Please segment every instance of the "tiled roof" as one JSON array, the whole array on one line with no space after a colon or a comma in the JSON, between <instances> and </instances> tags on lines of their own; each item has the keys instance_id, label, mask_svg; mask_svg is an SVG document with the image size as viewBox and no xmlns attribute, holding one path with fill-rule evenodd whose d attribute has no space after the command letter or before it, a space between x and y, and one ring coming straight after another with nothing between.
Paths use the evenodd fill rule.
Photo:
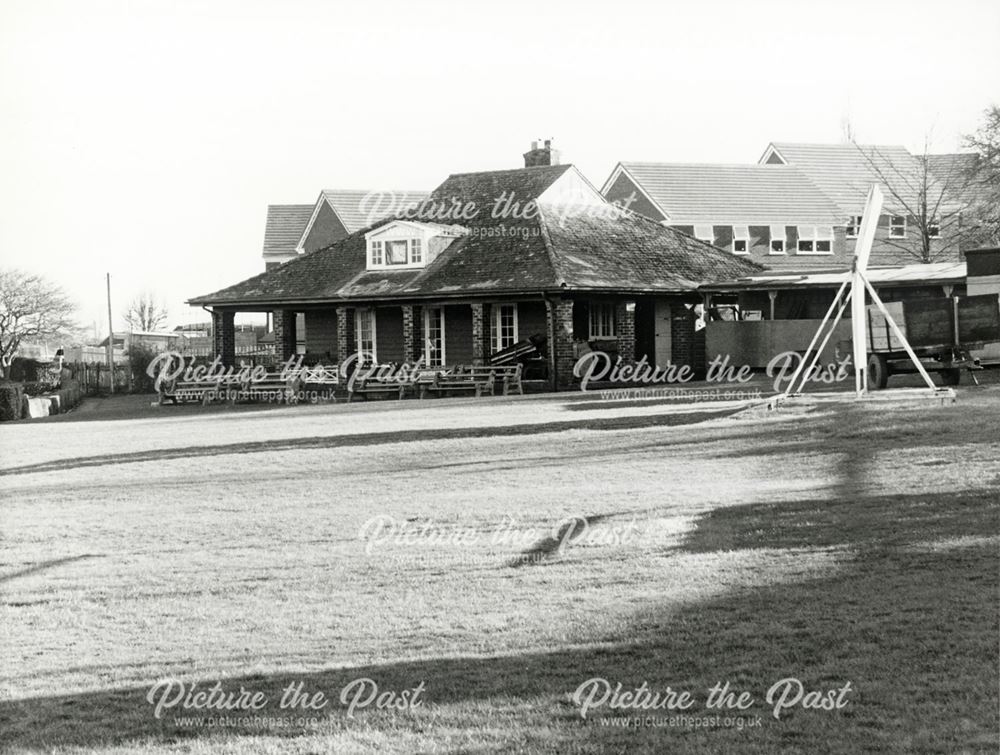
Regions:
<instances>
[{"instance_id":1,"label":"tiled roof","mask_svg":"<svg viewBox=\"0 0 1000 755\"><path fill-rule=\"evenodd\" d=\"M574 289L691 291L699 282L760 272L761 267L642 217L597 218L586 212L564 213L550 205L528 218L493 217L492 207L502 193L523 204L541 195L570 165L451 176L431 194L427 207L474 203L479 209L475 217L433 218L433 222L464 225L470 232L451 243L432 264L421 270L366 271L365 228L313 254L301 256L273 270L214 293L190 300L192 304L289 303L324 301L461 296L484 294L539 292ZM383 220L371 227L377 227L391 221Z\"/></svg>"},{"instance_id":2,"label":"tiled roof","mask_svg":"<svg viewBox=\"0 0 1000 755\"><path fill-rule=\"evenodd\" d=\"M897 211L901 210L885 183L879 180L872 164L888 178L894 189L910 203L916 199L915 191L911 192L906 187L916 187L919 183L921 167L917 159L901 145L807 144L778 142L771 145L788 164L796 167L840 208L842 218L862 213L870 184L878 182L885 195L885 208ZM912 200L907 196L909 192L914 194Z\"/></svg>"},{"instance_id":3,"label":"tiled roof","mask_svg":"<svg viewBox=\"0 0 1000 755\"><path fill-rule=\"evenodd\" d=\"M268 205L263 248L264 255L275 254L294 254L298 243L305 227L309 220L313 210L313 205Z\"/></svg>"},{"instance_id":4,"label":"tiled roof","mask_svg":"<svg viewBox=\"0 0 1000 755\"><path fill-rule=\"evenodd\" d=\"M430 201L438 203L447 203L453 200L474 203L479 210L479 223L488 225L493 219L489 217L498 200L502 197L511 200L507 206L512 207L514 202L519 202L521 206L539 197L573 166L565 163L564 165L544 166L507 170L458 174L452 174L430 194Z\"/></svg>"},{"instance_id":5,"label":"tiled roof","mask_svg":"<svg viewBox=\"0 0 1000 755\"><path fill-rule=\"evenodd\" d=\"M556 270L567 287L573 289L612 289L674 291L688 291L707 281L760 272L763 267L645 217L628 213L612 219L583 213L561 217L557 208L543 208L542 213L545 232L550 243Z\"/></svg>"},{"instance_id":6,"label":"tiled roof","mask_svg":"<svg viewBox=\"0 0 1000 755\"><path fill-rule=\"evenodd\" d=\"M717 164L692 164L625 162L620 165L666 213L671 224L684 225L704 223L727 224L770 224L782 222L792 224L840 223L844 220L840 209L826 196L797 168L783 165Z\"/></svg>"},{"instance_id":7,"label":"tiled roof","mask_svg":"<svg viewBox=\"0 0 1000 755\"><path fill-rule=\"evenodd\" d=\"M321 195L332 207L349 233L365 228L378 220L396 213L399 210L419 202L427 196L427 191L376 190L323 190Z\"/></svg>"},{"instance_id":8,"label":"tiled roof","mask_svg":"<svg viewBox=\"0 0 1000 755\"><path fill-rule=\"evenodd\" d=\"M953 284L964 283L966 276L966 262L945 262L941 263L924 263L882 268L872 267L866 271L866 276L873 285L880 286L928 284ZM701 288L708 291L719 291L778 288L837 288L849 273L842 271L821 271L804 273L769 273L754 275L717 283L705 284Z\"/></svg>"},{"instance_id":9,"label":"tiled roof","mask_svg":"<svg viewBox=\"0 0 1000 755\"><path fill-rule=\"evenodd\" d=\"M990 201L992 194L989 186L981 180L977 180L976 171L980 158L977 153L952 153L948 154L933 154L927 155L929 170L939 183L954 192L958 200L976 203Z\"/></svg>"}]
</instances>

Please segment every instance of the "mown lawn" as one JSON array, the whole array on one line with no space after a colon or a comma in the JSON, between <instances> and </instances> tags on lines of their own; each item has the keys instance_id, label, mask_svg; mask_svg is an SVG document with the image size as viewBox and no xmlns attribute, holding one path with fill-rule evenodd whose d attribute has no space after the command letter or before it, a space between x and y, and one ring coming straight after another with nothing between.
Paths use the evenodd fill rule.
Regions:
<instances>
[{"instance_id":1,"label":"mown lawn","mask_svg":"<svg viewBox=\"0 0 1000 755\"><path fill-rule=\"evenodd\" d=\"M0 429L3 548L0 563L4 687L0 701L0 740L7 751L250 752L996 752L1000 744L998 639L1000 627L1000 387L961 390L956 406L900 404L794 406L775 414L729 406L587 405L554 396L513 401L441 402L431 407L339 406L19 426ZM333 699L311 722L280 727L187 725L178 709L156 719L146 693L162 677L266 693L269 715L289 683ZM632 688L691 690L697 703L684 721L667 711L592 710L584 720L571 695L593 677ZM789 676L818 691L852 686L841 710L790 709L775 720L763 696L772 684ZM358 710L350 717L339 690L358 678L371 678L382 692L423 686L421 706L408 710ZM723 681L754 696L742 727L703 706L707 689ZM560 523L586 518L587 531L559 549ZM375 517L397 528L398 537L365 541ZM650 725L622 726L619 717L639 715Z\"/></svg>"}]
</instances>

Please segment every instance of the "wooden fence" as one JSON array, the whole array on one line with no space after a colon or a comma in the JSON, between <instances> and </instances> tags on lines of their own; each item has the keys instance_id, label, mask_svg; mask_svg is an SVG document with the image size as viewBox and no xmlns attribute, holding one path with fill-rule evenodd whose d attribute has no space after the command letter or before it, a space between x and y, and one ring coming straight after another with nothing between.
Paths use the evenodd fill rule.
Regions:
<instances>
[{"instance_id":1,"label":"wooden fence","mask_svg":"<svg viewBox=\"0 0 1000 755\"><path fill-rule=\"evenodd\" d=\"M93 395L110 392L111 374L106 363L98 362L67 362L62 366L71 372L73 379L78 382L84 395ZM133 388L133 379L130 364L114 364L114 391L121 393L131 392Z\"/></svg>"}]
</instances>

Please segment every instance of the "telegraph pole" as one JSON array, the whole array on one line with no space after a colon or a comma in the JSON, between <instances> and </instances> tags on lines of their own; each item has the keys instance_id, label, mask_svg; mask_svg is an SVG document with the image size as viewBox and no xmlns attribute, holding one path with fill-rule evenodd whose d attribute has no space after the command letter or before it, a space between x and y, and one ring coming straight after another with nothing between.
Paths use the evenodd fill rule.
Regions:
<instances>
[{"instance_id":1,"label":"telegraph pole","mask_svg":"<svg viewBox=\"0 0 1000 755\"><path fill-rule=\"evenodd\" d=\"M114 380L113 337L113 327L111 297L110 273L106 273L107 289L107 299L108 317L109 333L107 351L107 358L109 374L109 389L111 394L115 393Z\"/></svg>"}]
</instances>

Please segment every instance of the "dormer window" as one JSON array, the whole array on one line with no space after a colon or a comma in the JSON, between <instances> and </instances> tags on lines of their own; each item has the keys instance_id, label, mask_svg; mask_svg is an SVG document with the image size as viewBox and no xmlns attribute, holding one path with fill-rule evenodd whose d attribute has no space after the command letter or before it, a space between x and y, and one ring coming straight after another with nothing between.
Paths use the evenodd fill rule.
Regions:
<instances>
[{"instance_id":1,"label":"dormer window","mask_svg":"<svg viewBox=\"0 0 1000 755\"><path fill-rule=\"evenodd\" d=\"M468 233L467 229L461 226L398 220L386 224L366 234L368 256L367 269L406 269L421 268L429 264L451 244L455 239Z\"/></svg>"},{"instance_id":2,"label":"dormer window","mask_svg":"<svg viewBox=\"0 0 1000 755\"><path fill-rule=\"evenodd\" d=\"M369 267L417 266L423 264L423 244L420 238L393 238L389 239L371 239L369 246Z\"/></svg>"}]
</instances>

